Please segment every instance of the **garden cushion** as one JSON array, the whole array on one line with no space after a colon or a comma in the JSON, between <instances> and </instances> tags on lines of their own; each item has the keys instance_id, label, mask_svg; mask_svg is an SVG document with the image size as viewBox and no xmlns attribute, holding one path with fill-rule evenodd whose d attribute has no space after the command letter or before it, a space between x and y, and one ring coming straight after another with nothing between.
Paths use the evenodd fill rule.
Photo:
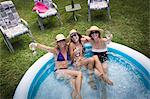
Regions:
<instances>
[{"instance_id":1,"label":"garden cushion","mask_svg":"<svg viewBox=\"0 0 150 99\"><path fill-rule=\"evenodd\" d=\"M28 28L24 25L22 24L18 24L18 25L9 29L5 30L4 31L4 32L9 39L11 38L15 38L14 37L22 34L28 32Z\"/></svg>"},{"instance_id":2,"label":"garden cushion","mask_svg":"<svg viewBox=\"0 0 150 99\"><path fill-rule=\"evenodd\" d=\"M93 10L98 9L107 8L108 6L107 2L105 1L97 2L99 1L94 1L90 3L90 9L95 9Z\"/></svg>"},{"instance_id":3,"label":"garden cushion","mask_svg":"<svg viewBox=\"0 0 150 99\"><path fill-rule=\"evenodd\" d=\"M42 18L48 17L49 16L56 15L57 14L57 10L55 8L51 8L44 13L38 13L38 15Z\"/></svg>"},{"instance_id":4,"label":"garden cushion","mask_svg":"<svg viewBox=\"0 0 150 99\"><path fill-rule=\"evenodd\" d=\"M2 2L0 5L0 26L4 29L8 29L12 27L14 27L18 25L18 22L20 22L20 19L18 14L13 3L11 2L13 1L4 1L6 2Z\"/></svg>"}]
</instances>

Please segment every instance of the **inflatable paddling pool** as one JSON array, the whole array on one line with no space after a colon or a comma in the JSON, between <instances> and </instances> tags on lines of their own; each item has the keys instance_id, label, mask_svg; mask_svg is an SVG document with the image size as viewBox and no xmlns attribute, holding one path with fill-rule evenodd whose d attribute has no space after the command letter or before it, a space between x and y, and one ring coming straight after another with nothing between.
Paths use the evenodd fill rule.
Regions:
<instances>
[{"instance_id":1,"label":"inflatable paddling pool","mask_svg":"<svg viewBox=\"0 0 150 99\"><path fill-rule=\"evenodd\" d=\"M91 89L89 85L88 84L87 70L86 69L82 69L83 75L83 79L82 83L81 94L83 99L101 99L105 97L105 98L110 99L125 99L129 98L136 99L150 99L150 59L145 56L142 54L130 48L120 44L111 42L108 46L108 55L109 59L108 64L109 68L108 69L108 75L110 79L114 82L114 86L110 86L101 81L95 76L96 84L96 85L98 89L96 90ZM23 77L20 82L16 89L13 99L71 99L71 96L72 88L68 80L61 79L61 80L56 79L54 75L54 68L55 64L54 61L54 57L52 53L47 53L36 61L28 70ZM91 45L88 43L84 45L85 49L85 57L90 57L91 55Z\"/></svg>"}]
</instances>

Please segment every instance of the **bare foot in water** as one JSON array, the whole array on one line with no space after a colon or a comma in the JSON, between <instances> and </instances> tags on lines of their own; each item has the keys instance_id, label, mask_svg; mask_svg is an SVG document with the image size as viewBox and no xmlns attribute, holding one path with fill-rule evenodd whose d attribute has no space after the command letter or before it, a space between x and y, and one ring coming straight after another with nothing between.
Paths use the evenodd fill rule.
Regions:
<instances>
[{"instance_id":1,"label":"bare foot in water","mask_svg":"<svg viewBox=\"0 0 150 99\"><path fill-rule=\"evenodd\" d=\"M71 94L72 98L72 99L76 99L77 94L75 90L73 90Z\"/></svg>"},{"instance_id":2,"label":"bare foot in water","mask_svg":"<svg viewBox=\"0 0 150 99\"><path fill-rule=\"evenodd\" d=\"M89 80L88 84L89 84L92 89L97 90L96 82L93 80Z\"/></svg>"},{"instance_id":3,"label":"bare foot in water","mask_svg":"<svg viewBox=\"0 0 150 99\"><path fill-rule=\"evenodd\" d=\"M105 82L110 85L113 85L113 83L106 75L102 75L101 77L104 81Z\"/></svg>"},{"instance_id":4,"label":"bare foot in water","mask_svg":"<svg viewBox=\"0 0 150 99\"><path fill-rule=\"evenodd\" d=\"M88 83L92 89L97 90L96 82L94 81L93 76L95 74L91 73L89 75L89 82Z\"/></svg>"},{"instance_id":5,"label":"bare foot in water","mask_svg":"<svg viewBox=\"0 0 150 99\"><path fill-rule=\"evenodd\" d=\"M77 94L76 99L82 99L81 95L79 94Z\"/></svg>"}]
</instances>

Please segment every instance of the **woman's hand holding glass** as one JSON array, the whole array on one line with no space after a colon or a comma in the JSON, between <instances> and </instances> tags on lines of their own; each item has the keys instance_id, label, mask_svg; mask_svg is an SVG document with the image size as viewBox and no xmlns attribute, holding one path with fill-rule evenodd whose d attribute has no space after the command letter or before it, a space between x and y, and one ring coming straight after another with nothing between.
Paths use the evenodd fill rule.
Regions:
<instances>
[{"instance_id":1,"label":"woman's hand holding glass","mask_svg":"<svg viewBox=\"0 0 150 99\"><path fill-rule=\"evenodd\" d=\"M33 42L29 44L30 51L31 49L33 52L33 54L34 56L37 55L37 54L36 50L35 52L37 45L38 44Z\"/></svg>"}]
</instances>

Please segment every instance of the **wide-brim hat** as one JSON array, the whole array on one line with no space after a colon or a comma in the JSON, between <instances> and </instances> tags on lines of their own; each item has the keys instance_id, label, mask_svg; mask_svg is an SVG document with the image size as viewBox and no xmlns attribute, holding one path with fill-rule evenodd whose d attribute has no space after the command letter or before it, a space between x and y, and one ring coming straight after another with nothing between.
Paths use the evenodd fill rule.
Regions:
<instances>
[{"instance_id":1,"label":"wide-brim hat","mask_svg":"<svg viewBox=\"0 0 150 99\"><path fill-rule=\"evenodd\" d=\"M55 36L57 37L55 38L57 42L63 40L65 40L66 39L64 35L63 34L59 34Z\"/></svg>"},{"instance_id":2,"label":"wide-brim hat","mask_svg":"<svg viewBox=\"0 0 150 99\"><path fill-rule=\"evenodd\" d=\"M96 26L91 26L90 29L89 29L85 32L87 33L85 34L89 36L91 33L91 31L99 31L101 33L105 32L104 31L104 30L99 28Z\"/></svg>"},{"instance_id":3,"label":"wide-brim hat","mask_svg":"<svg viewBox=\"0 0 150 99\"><path fill-rule=\"evenodd\" d=\"M77 30L73 29L69 32L69 36L70 35L73 33L78 33Z\"/></svg>"}]
</instances>

